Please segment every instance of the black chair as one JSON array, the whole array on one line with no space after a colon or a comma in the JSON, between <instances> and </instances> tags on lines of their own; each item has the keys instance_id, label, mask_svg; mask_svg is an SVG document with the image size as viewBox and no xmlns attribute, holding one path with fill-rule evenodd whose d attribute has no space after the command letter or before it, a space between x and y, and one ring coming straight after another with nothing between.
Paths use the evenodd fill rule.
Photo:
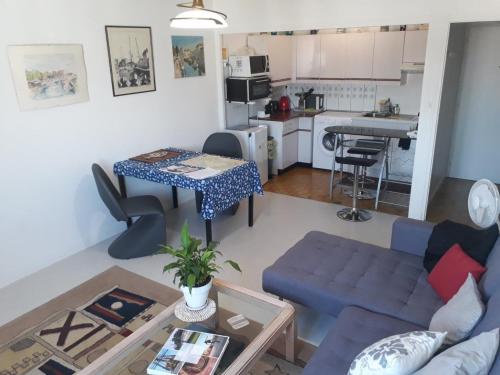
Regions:
<instances>
[{"instance_id":1,"label":"black chair","mask_svg":"<svg viewBox=\"0 0 500 375\"><path fill-rule=\"evenodd\" d=\"M205 142L202 151L204 153L225 157L238 158L242 158L243 154L240 142L233 133L218 132L210 135ZM203 193L196 190L195 195L197 212L200 214L203 197ZM229 209L232 215L236 213L239 206L238 202Z\"/></svg>"},{"instance_id":2,"label":"black chair","mask_svg":"<svg viewBox=\"0 0 500 375\"><path fill-rule=\"evenodd\" d=\"M109 210L112 216L118 221L126 222L129 226L128 229L112 242L108 249L108 253L114 258L123 259L128 259L151 255L158 251L160 245L166 244L166 230L165 213L162 205L158 198L153 196L139 196L127 198L122 198L104 170L98 164L92 164L92 171L97 187L99 195ZM140 217L136 221L132 222L132 218Z\"/></svg>"},{"instance_id":3,"label":"black chair","mask_svg":"<svg viewBox=\"0 0 500 375\"><path fill-rule=\"evenodd\" d=\"M337 163L345 165L352 165L354 168L354 176L353 189L352 200L353 198L352 208L345 208L337 212L337 216L342 219L347 221L358 222L363 222L371 219L371 215L368 211L357 208L358 191L359 175L359 167L370 167L374 165L377 161L376 159L372 159L355 157L347 156L349 157L336 157L335 159Z\"/></svg>"}]
</instances>

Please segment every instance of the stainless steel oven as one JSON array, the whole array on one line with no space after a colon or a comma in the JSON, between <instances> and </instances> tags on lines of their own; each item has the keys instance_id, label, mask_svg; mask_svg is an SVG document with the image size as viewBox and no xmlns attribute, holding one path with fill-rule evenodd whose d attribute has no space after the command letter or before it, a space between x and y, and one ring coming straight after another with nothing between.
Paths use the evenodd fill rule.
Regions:
<instances>
[{"instance_id":1,"label":"stainless steel oven","mask_svg":"<svg viewBox=\"0 0 500 375\"><path fill-rule=\"evenodd\" d=\"M226 100L229 102L241 102L246 103L254 101L258 99L267 98L271 95L271 82L270 77L264 76L263 77L241 78L230 77L226 79Z\"/></svg>"}]
</instances>

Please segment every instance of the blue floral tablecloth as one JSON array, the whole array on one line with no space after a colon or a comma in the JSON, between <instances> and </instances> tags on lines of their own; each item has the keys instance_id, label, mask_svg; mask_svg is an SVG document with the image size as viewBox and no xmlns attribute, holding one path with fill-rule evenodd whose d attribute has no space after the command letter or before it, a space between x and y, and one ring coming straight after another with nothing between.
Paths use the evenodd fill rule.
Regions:
<instances>
[{"instance_id":1,"label":"blue floral tablecloth","mask_svg":"<svg viewBox=\"0 0 500 375\"><path fill-rule=\"evenodd\" d=\"M180 156L168 160L155 163L147 163L131 160L120 161L114 164L114 173L119 176L127 176L178 187L203 192L202 210L201 213L203 218L207 220L213 219L218 214L229 208L238 202L254 193L263 194L263 189L261 184L259 172L255 161L247 161L246 163L226 171L216 176L201 180L193 179L184 175L166 172L159 169L178 164L185 160L202 155L202 153L170 148L167 150L182 152Z\"/></svg>"}]
</instances>

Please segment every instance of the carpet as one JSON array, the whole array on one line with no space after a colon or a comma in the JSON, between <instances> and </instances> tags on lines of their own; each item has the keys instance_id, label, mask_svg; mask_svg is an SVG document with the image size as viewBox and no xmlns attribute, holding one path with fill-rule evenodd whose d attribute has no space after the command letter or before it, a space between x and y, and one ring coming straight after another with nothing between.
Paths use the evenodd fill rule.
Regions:
<instances>
[{"instance_id":1,"label":"carpet","mask_svg":"<svg viewBox=\"0 0 500 375\"><path fill-rule=\"evenodd\" d=\"M171 288L115 266L50 301L5 325L0 328L0 375L71 375L90 364L111 348L158 315L165 307L170 305L182 296L180 292ZM302 369L267 353L248 375L299 375ZM134 369L129 367L127 373L146 374L144 365ZM144 359L154 357L155 351L162 342L151 346L151 351Z\"/></svg>"}]
</instances>

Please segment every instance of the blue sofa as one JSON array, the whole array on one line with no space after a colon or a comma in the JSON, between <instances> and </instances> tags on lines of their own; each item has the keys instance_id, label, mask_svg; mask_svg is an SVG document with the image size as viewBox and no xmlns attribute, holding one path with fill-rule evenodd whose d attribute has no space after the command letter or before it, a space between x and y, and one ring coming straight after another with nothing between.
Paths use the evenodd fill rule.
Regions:
<instances>
[{"instance_id":1,"label":"blue sofa","mask_svg":"<svg viewBox=\"0 0 500 375\"><path fill-rule=\"evenodd\" d=\"M390 249L380 247L320 232L310 232L263 273L263 287L265 291L324 313L337 317L336 322L304 370L305 375L321 374L346 375L352 361L364 348L385 337L401 333L427 329L434 312L444 304L427 281L427 272L423 267L423 258L433 227L430 223L403 218L394 221ZM500 245L498 239L486 263L488 270L482 278L479 286L487 307L486 313L471 335L473 336L500 326ZM500 375L500 360L498 356L489 374Z\"/></svg>"}]
</instances>

